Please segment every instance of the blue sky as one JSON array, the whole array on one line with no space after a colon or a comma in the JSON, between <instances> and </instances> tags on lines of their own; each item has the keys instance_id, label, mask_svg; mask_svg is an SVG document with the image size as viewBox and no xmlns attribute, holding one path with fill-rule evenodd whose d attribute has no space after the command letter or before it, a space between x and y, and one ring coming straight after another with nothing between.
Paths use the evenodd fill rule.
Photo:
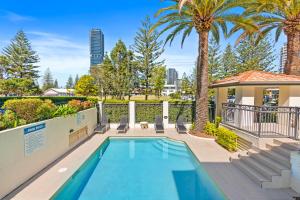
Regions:
<instances>
[{"instance_id":1,"label":"blue sky","mask_svg":"<svg viewBox=\"0 0 300 200\"><path fill-rule=\"evenodd\" d=\"M18 30L23 29L27 34L31 42L33 47L39 54L41 59L40 64L41 66L40 71L42 76L47 66L52 71L54 78L58 79L59 85L64 86L69 75L75 76L77 74L82 75L88 73L89 65L89 50L88 46L89 40L88 35L90 29L94 27L102 29L105 35L105 51L110 51L118 39L122 39L128 46L133 44L133 39L141 21L148 15L152 17L159 8L163 7L169 3L159 0L111 0L107 1L101 0L45 0L41 1L31 0L1 0L0 19L0 48L7 46ZM175 67L181 75L184 72L191 73L195 63L197 55L197 36L194 32L187 40L183 48L180 47L179 40L175 41L171 47L167 46L162 58L166 60L167 67ZM276 52L279 58L279 48L286 38L282 37L279 43L275 44ZM230 39L221 41L221 47L224 48L228 42L234 43L235 36ZM280 61L276 61L276 66Z\"/></svg>"}]
</instances>

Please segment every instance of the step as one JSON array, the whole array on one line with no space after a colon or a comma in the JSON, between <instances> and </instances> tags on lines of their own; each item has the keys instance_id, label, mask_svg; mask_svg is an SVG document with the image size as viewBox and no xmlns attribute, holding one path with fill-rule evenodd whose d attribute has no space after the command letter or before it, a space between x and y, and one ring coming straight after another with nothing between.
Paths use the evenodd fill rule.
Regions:
<instances>
[{"instance_id":1,"label":"step","mask_svg":"<svg viewBox=\"0 0 300 200\"><path fill-rule=\"evenodd\" d=\"M288 149L281 146L280 146L273 144L266 144L266 148L279 154L285 157L290 158L291 151Z\"/></svg>"},{"instance_id":2,"label":"step","mask_svg":"<svg viewBox=\"0 0 300 200\"><path fill-rule=\"evenodd\" d=\"M276 172L276 173L281 174L281 171L284 170L288 170L289 168L279 163L278 162L271 159L270 158L258 153L254 153L250 152L248 153L250 157L251 157L261 164L266 166L270 168Z\"/></svg>"},{"instance_id":3,"label":"step","mask_svg":"<svg viewBox=\"0 0 300 200\"><path fill-rule=\"evenodd\" d=\"M250 167L268 179L272 180L272 177L275 176L280 176L280 174L279 174L272 169L264 165L257 161L253 158L248 156L243 156L239 158L241 159L241 161L246 165Z\"/></svg>"},{"instance_id":4,"label":"step","mask_svg":"<svg viewBox=\"0 0 300 200\"><path fill-rule=\"evenodd\" d=\"M174 150L187 152L189 150L185 147L187 146L178 146L162 142L158 141L155 143L162 147L166 146L167 147L169 148L167 149L172 149Z\"/></svg>"},{"instance_id":5,"label":"step","mask_svg":"<svg viewBox=\"0 0 300 200\"><path fill-rule=\"evenodd\" d=\"M268 150L260 150L260 152L259 153L277 162L290 169L291 168L290 159L279 154L275 152Z\"/></svg>"},{"instance_id":6,"label":"step","mask_svg":"<svg viewBox=\"0 0 300 200\"><path fill-rule=\"evenodd\" d=\"M167 152L168 155L178 156L188 158L190 158L190 155L188 151L183 151L172 149L168 147ZM152 145L154 146L153 147L159 151L163 153L164 149L162 148L164 147L156 143Z\"/></svg>"},{"instance_id":7,"label":"step","mask_svg":"<svg viewBox=\"0 0 300 200\"><path fill-rule=\"evenodd\" d=\"M237 167L242 172L246 175L261 187L263 182L270 182L272 181L268 179L250 167L246 165L242 162L240 160L234 159L231 161L233 165Z\"/></svg>"},{"instance_id":8,"label":"step","mask_svg":"<svg viewBox=\"0 0 300 200\"><path fill-rule=\"evenodd\" d=\"M170 146L174 146L179 147L186 148L186 145L184 143L180 142L173 141L166 139L161 139L157 141L160 143L168 144Z\"/></svg>"},{"instance_id":9,"label":"step","mask_svg":"<svg viewBox=\"0 0 300 200\"><path fill-rule=\"evenodd\" d=\"M300 149L300 144L296 142L285 142L275 139L273 140L274 144L275 144L285 148L291 151L299 151Z\"/></svg>"}]
</instances>

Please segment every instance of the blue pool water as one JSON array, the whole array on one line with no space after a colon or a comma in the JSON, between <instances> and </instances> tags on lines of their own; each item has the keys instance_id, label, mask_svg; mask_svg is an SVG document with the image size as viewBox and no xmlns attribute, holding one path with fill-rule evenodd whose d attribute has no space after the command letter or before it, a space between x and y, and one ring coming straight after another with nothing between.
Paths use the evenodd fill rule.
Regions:
<instances>
[{"instance_id":1,"label":"blue pool water","mask_svg":"<svg viewBox=\"0 0 300 200\"><path fill-rule=\"evenodd\" d=\"M106 140L67 182L56 193L51 200L73 200L77 199L82 200L179 200L221 200L226 199L222 192L218 188L211 179L189 149L184 143L177 142L164 138L111 138Z\"/></svg>"}]
</instances>

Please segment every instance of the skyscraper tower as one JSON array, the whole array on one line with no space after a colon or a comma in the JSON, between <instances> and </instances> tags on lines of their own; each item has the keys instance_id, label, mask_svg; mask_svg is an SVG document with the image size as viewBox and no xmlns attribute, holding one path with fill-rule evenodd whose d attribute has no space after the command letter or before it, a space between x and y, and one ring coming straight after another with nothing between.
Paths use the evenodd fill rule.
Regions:
<instances>
[{"instance_id":1,"label":"skyscraper tower","mask_svg":"<svg viewBox=\"0 0 300 200\"><path fill-rule=\"evenodd\" d=\"M94 66L102 63L103 62L104 54L104 35L101 29L91 29L90 34L90 66Z\"/></svg>"},{"instance_id":2,"label":"skyscraper tower","mask_svg":"<svg viewBox=\"0 0 300 200\"><path fill-rule=\"evenodd\" d=\"M177 81L178 77L178 71L177 73L176 69L172 68L169 68L167 71L167 84L171 85L175 85Z\"/></svg>"}]
</instances>

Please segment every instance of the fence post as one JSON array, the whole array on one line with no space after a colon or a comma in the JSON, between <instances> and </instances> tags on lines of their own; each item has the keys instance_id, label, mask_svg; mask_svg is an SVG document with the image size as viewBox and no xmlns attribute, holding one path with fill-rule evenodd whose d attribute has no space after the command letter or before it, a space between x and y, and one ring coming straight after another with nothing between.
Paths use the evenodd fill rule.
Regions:
<instances>
[{"instance_id":1,"label":"fence post","mask_svg":"<svg viewBox=\"0 0 300 200\"><path fill-rule=\"evenodd\" d=\"M294 131L294 135L295 139L298 139L299 135L298 127L299 129L298 125L299 127L299 120L300 110L297 106L295 109L295 120L294 127L295 125Z\"/></svg>"},{"instance_id":2,"label":"fence post","mask_svg":"<svg viewBox=\"0 0 300 200\"><path fill-rule=\"evenodd\" d=\"M103 111L103 105L102 101L98 101L98 104L96 105L97 107L97 123L99 124L102 119Z\"/></svg>"},{"instance_id":3,"label":"fence post","mask_svg":"<svg viewBox=\"0 0 300 200\"><path fill-rule=\"evenodd\" d=\"M168 101L164 101L163 104L163 119L164 127L167 128L168 128L169 122L169 103Z\"/></svg>"},{"instance_id":4,"label":"fence post","mask_svg":"<svg viewBox=\"0 0 300 200\"><path fill-rule=\"evenodd\" d=\"M136 117L135 112L135 101L130 101L129 104L129 126L130 128L134 128L135 126L135 115Z\"/></svg>"},{"instance_id":5,"label":"fence post","mask_svg":"<svg viewBox=\"0 0 300 200\"><path fill-rule=\"evenodd\" d=\"M258 110L259 114L258 121L259 125L258 123L258 135L259 139L261 136L261 132L262 126L261 128L262 123L261 125L262 121L261 116L262 118L261 111L261 107L259 107Z\"/></svg>"}]
</instances>

